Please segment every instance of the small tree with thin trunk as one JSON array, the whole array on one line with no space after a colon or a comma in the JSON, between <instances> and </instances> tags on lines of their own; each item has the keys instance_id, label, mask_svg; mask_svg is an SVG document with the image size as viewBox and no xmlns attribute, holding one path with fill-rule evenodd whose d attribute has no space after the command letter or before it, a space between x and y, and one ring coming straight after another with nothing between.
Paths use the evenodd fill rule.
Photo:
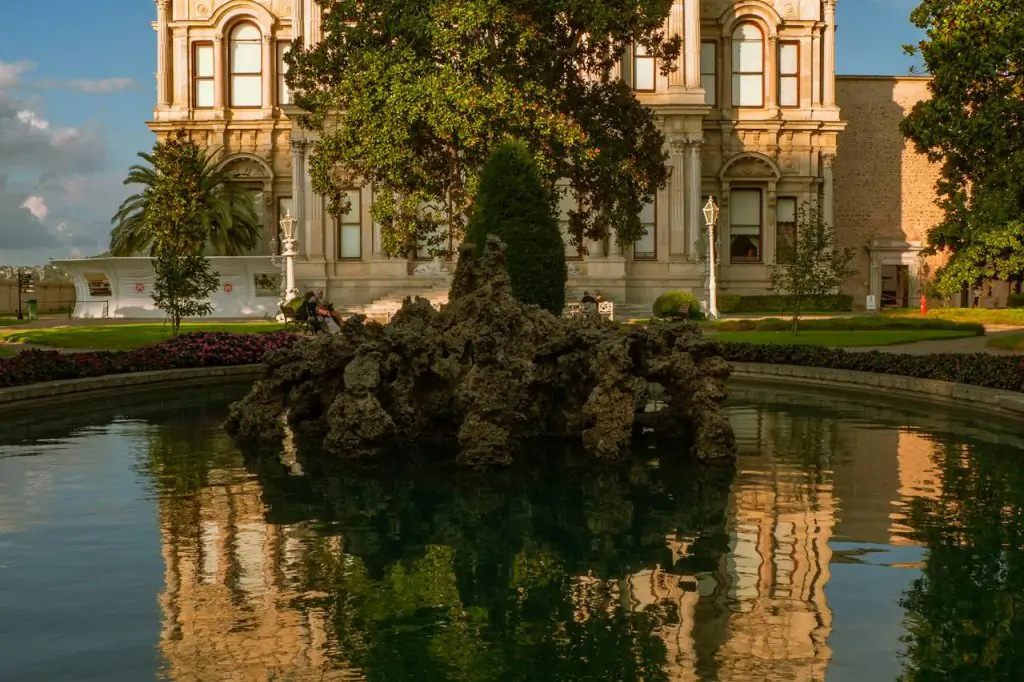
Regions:
<instances>
[{"instance_id":1,"label":"small tree with thin trunk","mask_svg":"<svg viewBox=\"0 0 1024 682\"><path fill-rule=\"evenodd\" d=\"M780 239L776 262L770 278L771 287L788 305L792 315L792 331L797 334L800 315L809 300L834 294L843 282L857 273L850 265L856 252L852 247L838 247L833 227L825 222L819 209L806 202L799 208L796 232L787 239Z\"/></svg>"},{"instance_id":2,"label":"small tree with thin trunk","mask_svg":"<svg viewBox=\"0 0 1024 682\"><path fill-rule=\"evenodd\" d=\"M214 309L208 297L219 287L219 274L213 271L208 259L200 253L178 254L169 249L157 247L153 256L155 275L154 292L152 297L156 306L165 312L170 323L173 337L178 334L182 320L191 317L204 317L210 315Z\"/></svg>"}]
</instances>

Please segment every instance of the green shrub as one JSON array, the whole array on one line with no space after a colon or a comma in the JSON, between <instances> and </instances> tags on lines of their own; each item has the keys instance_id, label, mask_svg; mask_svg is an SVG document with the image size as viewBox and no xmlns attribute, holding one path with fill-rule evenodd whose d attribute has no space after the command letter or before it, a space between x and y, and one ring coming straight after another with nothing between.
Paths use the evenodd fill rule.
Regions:
<instances>
[{"instance_id":1,"label":"green shrub","mask_svg":"<svg viewBox=\"0 0 1024 682\"><path fill-rule=\"evenodd\" d=\"M661 294L653 304L653 316L657 318L669 318L678 317L690 319L698 319L701 315L698 299L689 291L675 290Z\"/></svg>"},{"instance_id":2,"label":"green shrub","mask_svg":"<svg viewBox=\"0 0 1024 682\"><path fill-rule=\"evenodd\" d=\"M801 322L801 330L812 331L854 331L929 330L969 331L979 336L985 333L984 325L972 322L959 322L942 319L874 316L857 316L853 317L806 319ZM721 321L714 326L716 330L724 332L765 331L789 331L792 326L791 320L778 318L738 319Z\"/></svg>"},{"instance_id":3,"label":"green shrub","mask_svg":"<svg viewBox=\"0 0 1024 682\"><path fill-rule=\"evenodd\" d=\"M787 297L775 295L753 295L751 296L741 296L739 302L730 310L724 309L721 296L718 307L722 312L744 314L771 313L784 313L791 312L792 306ZM839 294L835 295L812 297L805 298L801 306L803 312L850 312L853 308L853 296Z\"/></svg>"},{"instance_id":4,"label":"green shrub","mask_svg":"<svg viewBox=\"0 0 1024 682\"><path fill-rule=\"evenodd\" d=\"M726 293L717 295L717 306L720 313L724 314L728 314L736 312L742 303L743 297L737 294L729 294Z\"/></svg>"},{"instance_id":5,"label":"green shrub","mask_svg":"<svg viewBox=\"0 0 1024 682\"><path fill-rule=\"evenodd\" d=\"M466 241L477 246L478 252L482 251L488 235L495 235L508 246L508 268L514 296L521 301L538 305L556 315L561 315L565 305L565 285L567 277L565 249L554 208L553 199L542 183L533 158L526 146L519 142L507 142L498 146L483 169L473 211L466 230Z\"/></svg>"},{"instance_id":6,"label":"green shrub","mask_svg":"<svg viewBox=\"0 0 1024 682\"><path fill-rule=\"evenodd\" d=\"M721 343L723 355L727 361L814 367L900 375L918 378L954 382L995 389L1024 392L1024 362L1018 356L1003 356L983 354L944 354L914 355L883 352L854 352L803 345L758 345L734 342Z\"/></svg>"},{"instance_id":7,"label":"green shrub","mask_svg":"<svg viewBox=\"0 0 1024 682\"><path fill-rule=\"evenodd\" d=\"M1008 295L1007 303L1007 307L1012 308L1024 308L1024 293L1012 293Z\"/></svg>"}]
</instances>

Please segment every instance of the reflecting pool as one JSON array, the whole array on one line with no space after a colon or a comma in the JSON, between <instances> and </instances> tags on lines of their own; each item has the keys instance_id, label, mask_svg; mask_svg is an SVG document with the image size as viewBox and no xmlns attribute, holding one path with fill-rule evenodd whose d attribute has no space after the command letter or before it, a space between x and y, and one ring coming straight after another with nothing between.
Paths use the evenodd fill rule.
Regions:
<instances>
[{"instance_id":1,"label":"reflecting pool","mask_svg":"<svg viewBox=\"0 0 1024 682\"><path fill-rule=\"evenodd\" d=\"M303 460L290 446L275 454L244 458L219 429L228 404L246 388L125 397L120 404L79 408L41 424L1 422L0 434L0 680L7 682L113 682L164 679L181 682L365 680L369 681L738 681L1016 681L1024 667L1024 440L1012 430L911 406L737 384L729 404L742 456L735 472L672 465L656 451L638 452L635 461L618 467L587 466L565 453L530 451L535 466L484 474L419 465L369 471Z\"/></svg>"}]
</instances>

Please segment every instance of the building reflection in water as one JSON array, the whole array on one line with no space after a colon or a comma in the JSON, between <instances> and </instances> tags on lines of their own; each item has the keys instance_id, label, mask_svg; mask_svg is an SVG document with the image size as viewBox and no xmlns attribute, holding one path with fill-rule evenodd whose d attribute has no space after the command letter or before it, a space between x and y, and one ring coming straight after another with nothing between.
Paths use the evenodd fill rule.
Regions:
<instances>
[{"instance_id":1,"label":"building reflection in water","mask_svg":"<svg viewBox=\"0 0 1024 682\"><path fill-rule=\"evenodd\" d=\"M826 596L832 558L831 543L839 527L843 536L862 542L898 545L919 545L906 521L908 503L915 498L937 498L942 488L934 441L911 430L814 416L804 419L777 410L735 406L731 412L742 461L731 489L728 523L729 550L711 574L675 575L659 566L636 574L625 580L634 608L639 610L671 602L680 620L658 630L668 649L669 680L683 682L694 680L746 681L753 680L824 681L832 653L828 643L834 618ZM687 544L671 536L667 540L676 560L686 556ZM916 565L894 565L893 568L921 568Z\"/></svg>"},{"instance_id":2,"label":"building reflection in water","mask_svg":"<svg viewBox=\"0 0 1024 682\"><path fill-rule=\"evenodd\" d=\"M320 609L296 603L301 597L297 567L302 558L305 537L315 532L304 524L281 526L266 523L260 486L241 469L224 468L212 471L213 480L189 498L165 496L160 500L161 528L166 584L160 599L164 620L161 636L161 650L166 662L165 677L176 682L353 680L364 678L338 666L329 616ZM332 538L334 552L341 553L340 538Z\"/></svg>"},{"instance_id":3,"label":"building reflection in water","mask_svg":"<svg viewBox=\"0 0 1024 682\"><path fill-rule=\"evenodd\" d=\"M609 609L616 605L657 614L655 632L667 646L666 675L672 681L824 680L832 654L829 644L834 619L826 597L834 537L894 545L913 544L904 506L911 497L936 497L941 487L932 440L909 430L818 416L802 417L769 408L737 406L730 409L742 459L731 487L727 521L728 545L712 571L690 574L685 569L695 538L671 534L664 538L670 560L616 580L599 580L590 575L573 578L575 618L586 621L595 608ZM164 619L161 645L168 678L177 682L218 682L222 680L355 680L363 677L341 665L331 615L305 601L297 568L317 530L308 522L285 526L268 524L260 485L239 464L214 469L206 484L187 496L162 495L159 506L167 586L161 596ZM332 538L334 556L343 552L339 538ZM296 462L285 460L294 475L302 474Z\"/></svg>"}]
</instances>

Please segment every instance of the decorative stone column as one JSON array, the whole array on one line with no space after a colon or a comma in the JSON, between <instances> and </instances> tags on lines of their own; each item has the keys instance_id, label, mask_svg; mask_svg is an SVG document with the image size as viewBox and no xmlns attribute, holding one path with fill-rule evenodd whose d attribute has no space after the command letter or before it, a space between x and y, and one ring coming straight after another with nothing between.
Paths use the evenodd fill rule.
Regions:
<instances>
[{"instance_id":1,"label":"decorative stone column","mask_svg":"<svg viewBox=\"0 0 1024 682\"><path fill-rule=\"evenodd\" d=\"M173 46L170 64L172 97L171 98L171 106L175 108L188 108L190 97L190 82L187 76L190 71L188 38L184 35L175 35L172 39ZM179 74L178 78L173 78L174 74Z\"/></svg>"},{"instance_id":2,"label":"decorative stone column","mask_svg":"<svg viewBox=\"0 0 1024 682\"><path fill-rule=\"evenodd\" d=\"M674 137L669 140L671 171L669 191L669 255L674 256L684 256L690 251L689 222L687 209L688 177L690 170L688 166L687 147L687 140L682 137Z\"/></svg>"},{"instance_id":3,"label":"decorative stone column","mask_svg":"<svg viewBox=\"0 0 1024 682\"><path fill-rule=\"evenodd\" d=\"M687 252L693 252L693 246L706 227L703 222L702 207L702 168L701 157L702 139L692 138L688 142L686 153L686 207L687 217L686 222L687 244Z\"/></svg>"},{"instance_id":4,"label":"decorative stone column","mask_svg":"<svg viewBox=\"0 0 1024 682\"><path fill-rule=\"evenodd\" d=\"M263 102L262 107L265 109L272 109L275 107L274 94L274 85L276 70L276 56L273 49L273 35L267 32L262 35L262 98Z\"/></svg>"},{"instance_id":5,"label":"decorative stone column","mask_svg":"<svg viewBox=\"0 0 1024 682\"><path fill-rule=\"evenodd\" d=\"M669 13L667 24L667 38L678 36L683 39L682 47L677 64L677 69L668 75L668 84L670 89L674 90L689 86L688 76L690 64L692 62L691 47L686 30L683 4L685 0L674 0Z\"/></svg>"},{"instance_id":6,"label":"decorative stone column","mask_svg":"<svg viewBox=\"0 0 1024 682\"><path fill-rule=\"evenodd\" d=\"M820 105L822 100L821 89L821 71L819 62L821 53L821 34L816 27L813 31L810 56L811 58L811 89L812 105L816 106Z\"/></svg>"},{"instance_id":7,"label":"decorative stone column","mask_svg":"<svg viewBox=\"0 0 1024 682\"><path fill-rule=\"evenodd\" d=\"M685 0L684 21L685 28L683 49L686 55L685 70L685 77L686 87L691 89L700 87L700 55L701 51L700 28L700 5L698 0Z\"/></svg>"},{"instance_id":8,"label":"decorative stone column","mask_svg":"<svg viewBox=\"0 0 1024 682\"><path fill-rule=\"evenodd\" d=\"M835 226L834 217L834 182L833 167L835 159L835 153L826 152L821 155L823 185L822 210L822 217L824 222L833 227Z\"/></svg>"},{"instance_id":9,"label":"decorative stone column","mask_svg":"<svg viewBox=\"0 0 1024 682\"><path fill-rule=\"evenodd\" d=\"M169 93L169 86L170 82L168 65L169 45L170 0L156 0L157 16L156 30L157 34L157 71L156 75L157 85L157 108L167 108L170 102Z\"/></svg>"},{"instance_id":10,"label":"decorative stone column","mask_svg":"<svg viewBox=\"0 0 1024 682\"><path fill-rule=\"evenodd\" d=\"M306 159L307 141L293 138L290 142L292 157L292 214L298 226L298 233L302 235L302 254L308 256L313 241L310 227L305 208L306 169Z\"/></svg>"},{"instance_id":11,"label":"decorative stone column","mask_svg":"<svg viewBox=\"0 0 1024 682\"><path fill-rule=\"evenodd\" d=\"M777 35L773 35L768 37L768 53L765 60L764 77L766 81L764 85L765 100L764 103L765 109L774 110L778 108L778 104L779 98L778 94L779 50L778 44L779 40Z\"/></svg>"},{"instance_id":12,"label":"decorative stone column","mask_svg":"<svg viewBox=\"0 0 1024 682\"><path fill-rule=\"evenodd\" d=\"M823 104L827 107L835 107L835 40L836 36L835 23L835 14L836 0L825 0L824 5L825 20L824 35L824 60L822 72L823 86Z\"/></svg>"},{"instance_id":13,"label":"decorative stone column","mask_svg":"<svg viewBox=\"0 0 1024 682\"><path fill-rule=\"evenodd\" d=\"M292 40L305 35L304 16L304 0L294 0L292 4Z\"/></svg>"},{"instance_id":14,"label":"decorative stone column","mask_svg":"<svg viewBox=\"0 0 1024 682\"><path fill-rule=\"evenodd\" d=\"M213 48L214 58L214 108L222 117L225 107L225 97L226 91L225 74L227 67L224 50L224 37L223 33L217 33L214 38L214 44Z\"/></svg>"}]
</instances>

